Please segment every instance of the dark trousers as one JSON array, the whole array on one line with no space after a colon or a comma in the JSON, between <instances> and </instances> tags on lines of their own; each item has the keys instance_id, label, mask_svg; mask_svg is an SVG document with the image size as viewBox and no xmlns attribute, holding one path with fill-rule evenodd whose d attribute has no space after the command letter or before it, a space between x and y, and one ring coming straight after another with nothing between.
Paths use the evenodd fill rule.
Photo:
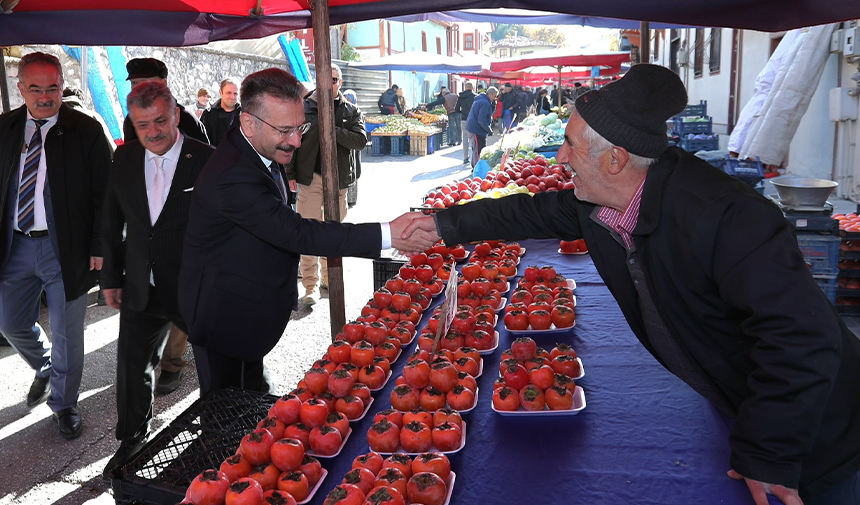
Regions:
<instances>
[{"instance_id":1,"label":"dark trousers","mask_svg":"<svg viewBox=\"0 0 860 505\"><path fill-rule=\"evenodd\" d=\"M810 501L804 501L808 505L860 505L860 471L857 474L845 480L830 487Z\"/></svg>"},{"instance_id":2,"label":"dark trousers","mask_svg":"<svg viewBox=\"0 0 860 505\"><path fill-rule=\"evenodd\" d=\"M482 135L472 134L474 144L475 144L472 154L470 162L473 168L477 163L480 157L480 154L484 147L486 147L486 135Z\"/></svg>"},{"instance_id":3,"label":"dark trousers","mask_svg":"<svg viewBox=\"0 0 860 505\"><path fill-rule=\"evenodd\" d=\"M200 385L200 392L201 396L212 390L224 389L231 387L260 392L269 392L270 386L265 377L263 360L244 361L213 351L205 347L192 344Z\"/></svg>"},{"instance_id":4,"label":"dark trousers","mask_svg":"<svg viewBox=\"0 0 860 505\"><path fill-rule=\"evenodd\" d=\"M116 438L121 441L142 439L148 435L153 414L154 392L154 369L160 362L170 328L175 323L181 328L185 328L176 311L169 311L161 305L156 289L151 285L147 307L142 311L136 311L123 307L120 313L120 327L117 351L117 416Z\"/></svg>"}]
</instances>

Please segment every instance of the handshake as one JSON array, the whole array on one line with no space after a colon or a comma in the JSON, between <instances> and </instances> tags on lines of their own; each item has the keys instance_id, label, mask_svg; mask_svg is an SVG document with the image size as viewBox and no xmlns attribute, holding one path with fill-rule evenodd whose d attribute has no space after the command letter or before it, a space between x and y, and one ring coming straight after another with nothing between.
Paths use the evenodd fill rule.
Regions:
<instances>
[{"instance_id":1,"label":"handshake","mask_svg":"<svg viewBox=\"0 0 860 505\"><path fill-rule=\"evenodd\" d=\"M389 223L391 234L392 247L398 250L403 254L410 256L421 253L428 249L441 239L433 217L417 212L403 214Z\"/></svg>"}]
</instances>

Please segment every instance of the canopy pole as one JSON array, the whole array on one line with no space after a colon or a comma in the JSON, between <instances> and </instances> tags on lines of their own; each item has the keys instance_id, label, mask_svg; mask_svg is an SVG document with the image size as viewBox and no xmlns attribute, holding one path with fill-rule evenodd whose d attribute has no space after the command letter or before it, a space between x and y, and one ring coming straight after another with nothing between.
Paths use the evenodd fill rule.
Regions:
<instances>
[{"instance_id":1,"label":"canopy pole","mask_svg":"<svg viewBox=\"0 0 860 505\"><path fill-rule=\"evenodd\" d=\"M329 30L330 26L329 19L328 0L314 0L309 2L312 12L312 24L314 40L314 48L317 91L321 169L323 186L325 220L341 222L339 199L339 185L334 124L334 96L333 92ZM346 324L342 258L328 258L328 270L331 335L333 340Z\"/></svg>"},{"instance_id":2,"label":"canopy pole","mask_svg":"<svg viewBox=\"0 0 860 505\"><path fill-rule=\"evenodd\" d=\"M5 62L5 48L0 48L0 94L2 94L2 112L4 113L11 110L10 103L9 92Z\"/></svg>"},{"instance_id":3,"label":"canopy pole","mask_svg":"<svg viewBox=\"0 0 860 505\"><path fill-rule=\"evenodd\" d=\"M557 93L559 112L560 114L561 110L563 97L562 88L562 66L557 66L558 72L558 82Z\"/></svg>"},{"instance_id":4,"label":"canopy pole","mask_svg":"<svg viewBox=\"0 0 860 505\"><path fill-rule=\"evenodd\" d=\"M640 21L640 28L639 63L650 63L650 23L647 21Z\"/></svg>"}]
</instances>

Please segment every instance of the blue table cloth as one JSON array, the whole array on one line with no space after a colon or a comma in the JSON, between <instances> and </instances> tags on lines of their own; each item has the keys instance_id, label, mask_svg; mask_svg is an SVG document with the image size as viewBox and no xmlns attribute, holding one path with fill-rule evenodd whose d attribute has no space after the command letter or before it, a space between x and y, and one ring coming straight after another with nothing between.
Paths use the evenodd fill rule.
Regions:
<instances>
[{"instance_id":1,"label":"blue table cloth","mask_svg":"<svg viewBox=\"0 0 860 505\"><path fill-rule=\"evenodd\" d=\"M535 337L538 345L550 350L558 341L572 345L581 358L586 374L578 383L584 389L587 406L579 415L568 417L502 417L491 410L492 389L503 350L508 349L513 339L499 319L500 345L493 354L484 356L484 373L479 379L478 407L463 416L467 424L466 446L458 453L450 456L453 471L457 474L451 504L644 504L665 505L716 504L753 505L753 501L745 483L727 478L729 454L727 421L704 399L661 366L636 339L588 255L559 255L557 240L521 242L526 251L517 272L522 273L527 265L553 265L559 273L577 282L576 326L568 333ZM322 461L329 474L311 503L322 504L326 494L343 479L355 456L369 451L366 434L374 413L390 407L389 395L407 360L400 358L393 368L393 377L377 397L365 419L352 425L354 431L338 458ZM403 351L412 352L414 343Z\"/></svg>"}]
</instances>

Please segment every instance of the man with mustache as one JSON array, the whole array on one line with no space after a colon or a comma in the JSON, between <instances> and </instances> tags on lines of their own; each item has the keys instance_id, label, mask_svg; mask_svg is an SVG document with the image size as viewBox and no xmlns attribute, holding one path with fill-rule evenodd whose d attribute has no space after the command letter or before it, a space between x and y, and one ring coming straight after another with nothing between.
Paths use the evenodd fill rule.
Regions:
<instances>
[{"instance_id":1,"label":"man with mustache","mask_svg":"<svg viewBox=\"0 0 860 505\"><path fill-rule=\"evenodd\" d=\"M104 206L104 243L105 259L101 283L108 306L120 310L120 326L117 350L117 415L116 438L122 443L103 471L103 477L109 481L114 470L125 464L142 449L149 436L154 402L154 368L161 358L172 325L177 325L183 332L187 330L179 314L177 287L184 235L195 180L215 149L178 132L179 108L168 87L160 82L148 82L137 85L127 97L129 115L140 139L120 146L116 151Z\"/></svg>"},{"instance_id":2,"label":"man with mustache","mask_svg":"<svg viewBox=\"0 0 860 505\"><path fill-rule=\"evenodd\" d=\"M300 255L378 257L380 250L391 246L409 251L430 243L426 236L405 240L398 238L414 214L401 216L390 223L346 224L305 219L293 211L287 201L287 192L282 165L290 162L310 124L305 121L303 100L304 88L294 77L281 69L271 68L248 75L241 84L243 107L239 126L228 131L196 182L185 240L179 288L180 311L189 328L202 392L229 387L268 391L263 375L263 358L278 342L297 303L297 268Z\"/></svg>"},{"instance_id":3,"label":"man with mustache","mask_svg":"<svg viewBox=\"0 0 860 505\"><path fill-rule=\"evenodd\" d=\"M81 435L82 423L77 406L84 361L84 323L88 290L95 285L97 272L102 266L100 231L102 202L111 160L110 149L99 122L61 102L63 79L61 64L55 56L35 51L24 56L18 64L18 88L25 102L24 106L0 116L0 285L0 331L37 373L27 396L27 406L33 407L46 399L63 438L72 439ZM50 342L38 323L41 294L44 290L47 298L52 337Z\"/></svg>"}]
</instances>

